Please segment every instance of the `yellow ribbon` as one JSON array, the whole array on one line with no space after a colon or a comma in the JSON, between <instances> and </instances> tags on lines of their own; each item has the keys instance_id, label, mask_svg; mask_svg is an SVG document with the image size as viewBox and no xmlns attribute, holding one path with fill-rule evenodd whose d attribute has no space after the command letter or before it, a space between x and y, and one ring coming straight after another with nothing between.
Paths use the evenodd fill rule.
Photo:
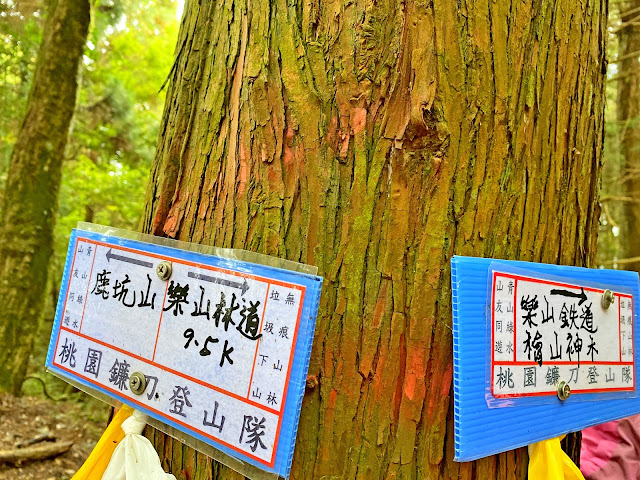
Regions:
<instances>
[{"instance_id":1,"label":"yellow ribbon","mask_svg":"<svg viewBox=\"0 0 640 480\"><path fill-rule=\"evenodd\" d=\"M578 468L561 448L560 441L565 436L561 436L529 445L529 457L528 478L531 480L586 480Z\"/></svg>"}]
</instances>

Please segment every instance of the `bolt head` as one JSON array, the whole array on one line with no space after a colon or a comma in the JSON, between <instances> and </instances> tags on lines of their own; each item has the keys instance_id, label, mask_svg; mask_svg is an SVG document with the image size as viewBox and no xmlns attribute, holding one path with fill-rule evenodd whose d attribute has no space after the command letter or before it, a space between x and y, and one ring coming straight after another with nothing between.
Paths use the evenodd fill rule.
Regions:
<instances>
[{"instance_id":1,"label":"bolt head","mask_svg":"<svg viewBox=\"0 0 640 480\"><path fill-rule=\"evenodd\" d=\"M615 296L611 290L607 289L603 292L602 298L601 301L602 308L606 310L607 309L614 303L615 297Z\"/></svg>"},{"instance_id":2,"label":"bolt head","mask_svg":"<svg viewBox=\"0 0 640 480\"><path fill-rule=\"evenodd\" d=\"M166 281L171 277L172 271L172 267L170 262L164 261L157 265L156 270L157 275L161 280Z\"/></svg>"},{"instance_id":3,"label":"bolt head","mask_svg":"<svg viewBox=\"0 0 640 480\"><path fill-rule=\"evenodd\" d=\"M571 391L570 385L566 382L564 381L560 381L557 385L557 394L559 399L563 401L570 397Z\"/></svg>"},{"instance_id":4,"label":"bolt head","mask_svg":"<svg viewBox=\"0 0 640 480\"><path fill-rule=\"evenodd\" d=\"M145 391L146 387L146 377L140 372L135 372L131 374L129 381L129 385L132 392L137 395L141 395Z\"/></svg>"}]
</instances>

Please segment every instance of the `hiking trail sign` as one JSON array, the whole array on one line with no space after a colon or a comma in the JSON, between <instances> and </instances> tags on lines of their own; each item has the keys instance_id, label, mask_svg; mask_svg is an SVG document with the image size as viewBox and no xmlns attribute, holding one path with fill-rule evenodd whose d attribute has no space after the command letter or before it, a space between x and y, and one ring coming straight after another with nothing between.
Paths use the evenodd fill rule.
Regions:
<instances>
[{"instance_id":1,"label":"hiking trail sign","mask_svg":"<svg viewBox=\"0 0 640 480\"><path fill-rule=\"evenodd\" d=\"M469 461L527 445L640 412L636 380L638 339L636 307L640 292L637 272L552 265L526 262L455 256L452 261L454 425L455 461Z\"/></svg>"},{"instance_id":2,"label":"hiking trail sign","mask_svg":"<svg viewBox=\"0 0 640 480\"><path fill-rule=\"evenodd\" d=\"M497 398L557 395L557 383L563 378L570 386L571 394L626 391L632 392L635 388L633 361L633 299L630 293L611 291L611 299L603 303L604 289L502 272L494 270L492 282L491 330L492 334L492 395Z\"/></svg>"},{"instance_id":3,"label":"hiking trail sign","mask_svg":"<svg viewBox=\"0 0 640 480\"><path fill-rule=\"evenodd\" d=\"M172 245L202 250L207 248L163 240L161 244L126 238L99 230L95 231L74 230L70 237L69 248L47 360L47 367L55 373L102 397L106 396L140 410L177 433L180 440L185 433L198 446L211 446L221 453L222 461L250 476L259 477L261 472L287 477L289 473L318 306L322 279L314 275L309 267L245 252L231 251L233 259L176 248ZM242 255L286 267L280 268L238 259Z\"/></svg>"}]
</instances>

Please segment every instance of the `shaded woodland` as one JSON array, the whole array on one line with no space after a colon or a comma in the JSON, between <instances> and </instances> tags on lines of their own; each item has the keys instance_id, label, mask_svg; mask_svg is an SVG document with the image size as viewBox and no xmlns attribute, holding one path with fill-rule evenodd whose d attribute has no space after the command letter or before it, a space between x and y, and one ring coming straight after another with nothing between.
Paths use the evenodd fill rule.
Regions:
<instances>
[{"instance_id":1,"label":"shaded woodland","mask_svg":"<svg viewBox=\"0 0 640 480\"><path fill-rule=\"evenodd\" d=\"M47 25L66 4L79 8L82 2L0 0L0 229L6 278L21 275L18 289L0 275L0 293L11 301L0 325L0 388L14 395L41 396L57 401L92 402L42 370L70 231L78 221L89 221L197 243L249 250L316 265L325 280L291 478L526 478L527 453L525 448L464 464L453 462L450 257L457 254L595 267L639 269L640 261L640 1L487 2L473 5L450 2L213 2L190 0L183 6L169 0L87 2L85 23L64 31L76 37L78 48L50 45L54 57L66 60L73 92L53 96L66 108L68 121L51 153L53 167L31 150L37 143L25 133L37 129L54 130L54 120L39 126L32 110L51 93L51 83L37 86L50 61ZM185 479L240 478L236 473L155 430L146 430L167 469ZM28 211L20 190L33 191L37 168L42 168L38 202ZM575 460L579 459L579 434L570 436L564 446ZM37 232L27 248L16 240ZM58 174L59 185L47 184Z\"/></svg>"}]
</instances>

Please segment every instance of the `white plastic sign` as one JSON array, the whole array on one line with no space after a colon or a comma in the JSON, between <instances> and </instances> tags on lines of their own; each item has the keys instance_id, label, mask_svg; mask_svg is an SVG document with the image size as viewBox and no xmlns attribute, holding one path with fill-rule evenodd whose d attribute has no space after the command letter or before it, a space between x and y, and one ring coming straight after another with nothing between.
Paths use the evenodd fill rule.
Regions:
<instances>
[{"instance_id":1,"label":"white plastic sign","mask_svg":"<svg viewBox=\"0 0 640 480\"><path fill-rule=\"evenodd\" d=\"M313 331L321 280L314 276L118 238L103 237L94 233L78 231L72 236L56 323L52 336L48 365L59 372L144 411L150 415L231 455L283 476L288 475ZM141 393L133 391L130 381L133 374L144 376L145 390Z\"/></svg>"},{"instance_id":2,"label":"white plastic sign","mask_svg":"<svg viewBox=\"0 0 640 480\"><path fill-rule=\"evenodd\" d=\"M633 300L630 294L613 291L613 302L605 308L602 301L605 290L585 285L570 284L494 270L491 291L491 393L496 398L556 395L559 381L567 381L573 393L632 392L635 388L635 380L633 346Z\"/></svg>"}]
</instances>

